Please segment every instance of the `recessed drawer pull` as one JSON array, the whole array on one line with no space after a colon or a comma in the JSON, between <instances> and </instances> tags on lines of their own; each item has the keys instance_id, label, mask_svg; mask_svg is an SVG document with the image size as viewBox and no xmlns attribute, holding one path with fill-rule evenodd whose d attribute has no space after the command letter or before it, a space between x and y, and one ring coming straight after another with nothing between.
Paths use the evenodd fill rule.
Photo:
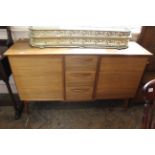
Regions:
<instances>
[{"instance_id":1,"label":"recessed drawer pull","mask_svg":"<svg viewBox=\"0 0 155 155\"><path fill-rule=\"evenodd\" d=\"M85 92L89 90L86 88L78 88L80 89L76 88L72 88L74 89L71 89L71 91L76 92Z\"/></svg>"},{"instance_id":2,"label":"recessed drawer pull","mask_svg":"<svg viewBox=\"0 0 155 155\"><path fill-rule=\"evenodd\" d=\"M67 60L68 64L77 65L90 64L91 66L91 64L96 62L96 57L92 56L91 57L89 56L84 57L82 56L78 56L80 57L76 56L75 57L73 56L69 56L66 58L66 62Z\"/></svg>"},{"instance_id":3,"label":"recessed drawer pull","mask_svg":"<svg viewBox=\"0 0 155 155\"><path fill-rule=\"evenodd\" d=\"M93 58L86 58L82 59L80 58L75 61L80 62L84 62L82 63L92 62L93 60Z\"/></svg>"},{"instance_id":4,"label":"recessed drawer pull","mask_svg":"<svg viewBox=\"0 0 155 155\"><path fill-rule=\"evenodd\" d=\"M89 77L93 75L90 73L71 73L71 76L74 77L78 78L78 77L82 78L83 77Z\"/></svg>"}]
</instances>

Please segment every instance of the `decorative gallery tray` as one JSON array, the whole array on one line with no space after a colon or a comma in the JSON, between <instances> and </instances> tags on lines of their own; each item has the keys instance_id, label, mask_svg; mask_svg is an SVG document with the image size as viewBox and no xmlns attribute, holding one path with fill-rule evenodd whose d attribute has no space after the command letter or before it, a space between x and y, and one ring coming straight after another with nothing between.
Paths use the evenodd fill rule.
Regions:
<instances>
[{"instance_id":1,"label":"decorative gallery tray","mask_svg":"<svg viewBox=\"0 0 155 155\"><path fill-rule=\"evenodd\" d=\"M62 27L64 28L44 27L32 27L34 26L30 27L30 45L36 47L42 48L49 47L75 47L94 48L115 48L119 49L126 48L128 47L128 43L130 36L131 32L126 28L78 28L72 28L66 27L68 28Z\"/></svg>"}]
</instances>

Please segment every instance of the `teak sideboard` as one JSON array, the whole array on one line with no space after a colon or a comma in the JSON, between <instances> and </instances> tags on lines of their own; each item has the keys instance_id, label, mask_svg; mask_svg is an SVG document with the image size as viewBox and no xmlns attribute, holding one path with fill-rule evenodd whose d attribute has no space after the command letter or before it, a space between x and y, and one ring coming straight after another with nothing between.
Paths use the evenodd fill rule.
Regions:
<instances>
[{"instance_id":1,"label":"teak sideboard","mask_svg":"<svg viewBox=\"0 0 155 155\"><path fill-rule=\"evenodd\" d=\"M83 101L87 100L108 99L126 99L133 98L136 92L145 68L148 62L148 59L152 54L136 43L131 41L128 48L123 50L111 49L98 49L66 48L45 48L43 49L31 47L27 41L19 41L14 44L5 54L9 59L16 85L21 101L50 101L54 100L65 101Z\"/></svg>"}]
</instances>

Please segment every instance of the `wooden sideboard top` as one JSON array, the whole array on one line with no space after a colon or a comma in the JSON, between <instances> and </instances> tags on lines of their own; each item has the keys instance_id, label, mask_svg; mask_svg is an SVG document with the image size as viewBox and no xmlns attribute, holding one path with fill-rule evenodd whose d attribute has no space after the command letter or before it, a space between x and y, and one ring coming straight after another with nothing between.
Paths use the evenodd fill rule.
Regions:
<instances>
[{"instance_id":1,"label":"wooden sideboard top","mask_svg":"<svg viewBox=\"0 0 155 155\"><path fill-rule=\"evenodd\" d=\"M115 49L98 49L80 48L47 48L39 49L41 48L32 47L30 46L28 41L18 41L10 48L9 48L5 54L5 55L9 56L18 55L117 55L128 56L126 55L135 56L151 56L152 54L152 53L148 51L135 42L129 42L129 47L126 49L119 50Z\"/></svg>"}]
</instances>

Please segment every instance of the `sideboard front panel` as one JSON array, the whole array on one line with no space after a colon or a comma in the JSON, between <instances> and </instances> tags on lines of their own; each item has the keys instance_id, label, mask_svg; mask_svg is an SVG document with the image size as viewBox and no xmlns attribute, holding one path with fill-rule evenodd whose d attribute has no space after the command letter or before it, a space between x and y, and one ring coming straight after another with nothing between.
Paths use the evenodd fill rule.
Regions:
<instances>
[{"instance_id":1,"label":"sideboard front panel","mask_svg":"<svg viewBox=\"0 0 155 155\"><path fill-rule=\"evenodd\" d=\"M62 68L63 62L63 58L60 56L19 56L21 57L15 56L11 56L13 57L9 57L13 73L18 91L21 99L26 101L29 100L33 100L37 101L42 100L62 100L64 99L63 70L63 66Z\"/></svg>"},{"instance_id":2,"label":"sideboard front panel","mask_svg":"<svg viewBox=\"0 0 155 155\"><path fill-rule=\"evenodd\" d=\"M99 72L97 84L96 93L96 99L113 99L130 98L134 97L135 94L138 87L139 83L147 62L147 58L145 57L121 56L102 56L101 59Z\"/></svg>"}]
</instances>

